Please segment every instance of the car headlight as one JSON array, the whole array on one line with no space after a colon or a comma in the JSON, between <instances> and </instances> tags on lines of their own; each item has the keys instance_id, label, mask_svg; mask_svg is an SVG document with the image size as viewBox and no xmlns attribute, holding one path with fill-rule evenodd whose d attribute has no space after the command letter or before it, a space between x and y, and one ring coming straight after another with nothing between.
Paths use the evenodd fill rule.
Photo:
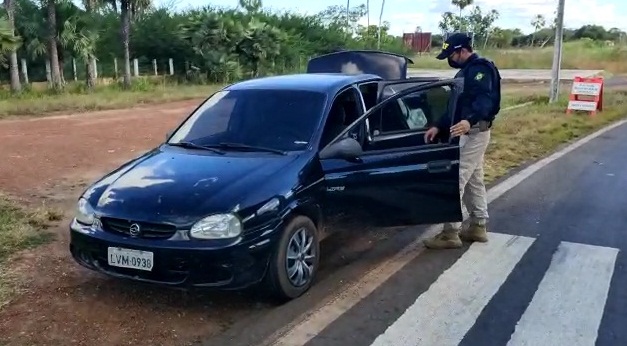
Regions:
<instances>
[{"instance_id":1,"label":"car headlight","mask_svg":"<svg viewBox=\"0 0 627 346\"><path fill-rule=\"evenodd\" d=\"M240 220L234 214L218 214L206 217L195 223L190 230L190 236L199 239L227 239L236 237L241 234L242 228Z\"/></svg>"},{"instance_id":2,"label":"car headlight","mask_svg":"<svg viewBox=\"0 0 627 346\"><path fill-rule=\"evenodd\" d=\"M87 225L92 225L94 220L94 211L88 201L84 198L80 198L77 205L75 216L76 221L82 224Z\"/></svg>"}]
</instances>

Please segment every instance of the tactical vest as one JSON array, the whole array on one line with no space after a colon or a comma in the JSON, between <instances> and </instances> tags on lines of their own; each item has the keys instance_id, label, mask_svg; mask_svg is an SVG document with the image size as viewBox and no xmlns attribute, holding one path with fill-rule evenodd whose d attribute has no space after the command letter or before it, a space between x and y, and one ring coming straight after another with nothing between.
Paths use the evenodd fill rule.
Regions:
<instances>
[{"instance_id":1,"label":"tactical vest","mask_svg":"<svg viewBox=\"0 0 627 346\"><path fill-rule=\"evenodd\" d=\"M456 77L463 77L465 81L474 76L467 76L470 69L470 67L478 64L482 64L487 67L491 69L492 83L493 89L492 87L491 97L493 101L494 107L489 114L489 119L484 120L492 121L499 112L500 111L501 97L501 76L498 69L492 61L487 59L483 57L477 57L468 62L457 74ZM463 92L459 101L465 102L470 100L465 100L465 96Z\"/></svg>"}]
</instances>

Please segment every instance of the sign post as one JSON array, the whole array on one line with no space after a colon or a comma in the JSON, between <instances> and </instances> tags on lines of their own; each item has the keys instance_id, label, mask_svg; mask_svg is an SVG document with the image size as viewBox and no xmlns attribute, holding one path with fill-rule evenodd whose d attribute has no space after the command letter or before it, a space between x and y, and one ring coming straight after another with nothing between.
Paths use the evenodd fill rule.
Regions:
<instances>
[{"instance_id":1,"label":"sign post","mask_svg":"<svg viewBox=\"0 0 627 346\"><path fill-rule=\"evenodd\" d=\"M602 77L590 77L592 78L575 77L573 83L566 112L569 116L574 111L584 111L589 112L590 116L595 116L597 111L602 111L603 95L603 87L604 81Z\"/></svg>"}]
</instances>

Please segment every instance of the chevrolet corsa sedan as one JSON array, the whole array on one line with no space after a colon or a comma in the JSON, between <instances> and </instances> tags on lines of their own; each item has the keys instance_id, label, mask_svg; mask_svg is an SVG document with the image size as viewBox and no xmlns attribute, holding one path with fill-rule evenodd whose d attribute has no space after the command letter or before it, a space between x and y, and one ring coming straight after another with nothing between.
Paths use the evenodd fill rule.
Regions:
<instances>
[{"instance_id":1,"label":"chevrolet corsa sedan","mask_svg":"<svg viewBox=\"0 0 627 346\"><path fill-rule=\"evenodd\" d=\"M459 139L440 138L434 143L424 143L424 132L442 116L453 113L462 86L459 80L406 79L407 58L388 53L371 51L343 51L311 59L307 73L254 79L230 85L209 97L159 146L119 167L88 187L79 199L75 217L70 224L72 256L79 264L110 276L171 287L237 289L258 285L284 301L298 297L310 288L315 279L320 259L320 241L333 230L340 229L348 221L356 232L366 226L399 226L462 220L458 186ZM349 66L351 74L343 73Z\"/></svg>"}]
</instances>

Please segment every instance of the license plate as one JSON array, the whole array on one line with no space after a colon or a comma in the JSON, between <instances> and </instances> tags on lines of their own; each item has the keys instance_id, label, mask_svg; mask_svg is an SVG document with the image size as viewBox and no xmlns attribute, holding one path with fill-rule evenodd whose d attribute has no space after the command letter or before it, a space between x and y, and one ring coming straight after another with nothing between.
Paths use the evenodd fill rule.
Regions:
<instances>
[{"instance_id":1,"label":"license plate","mask_svg":"<svg viewBox=\"0 0 627 346\"><path fill-rule=\"evenodd\" d=\"M147 271L151 271L154 264L152 252L112 247L108 247L108 264L112 266L142 270Z\"/></svg>"}]
</instances>

